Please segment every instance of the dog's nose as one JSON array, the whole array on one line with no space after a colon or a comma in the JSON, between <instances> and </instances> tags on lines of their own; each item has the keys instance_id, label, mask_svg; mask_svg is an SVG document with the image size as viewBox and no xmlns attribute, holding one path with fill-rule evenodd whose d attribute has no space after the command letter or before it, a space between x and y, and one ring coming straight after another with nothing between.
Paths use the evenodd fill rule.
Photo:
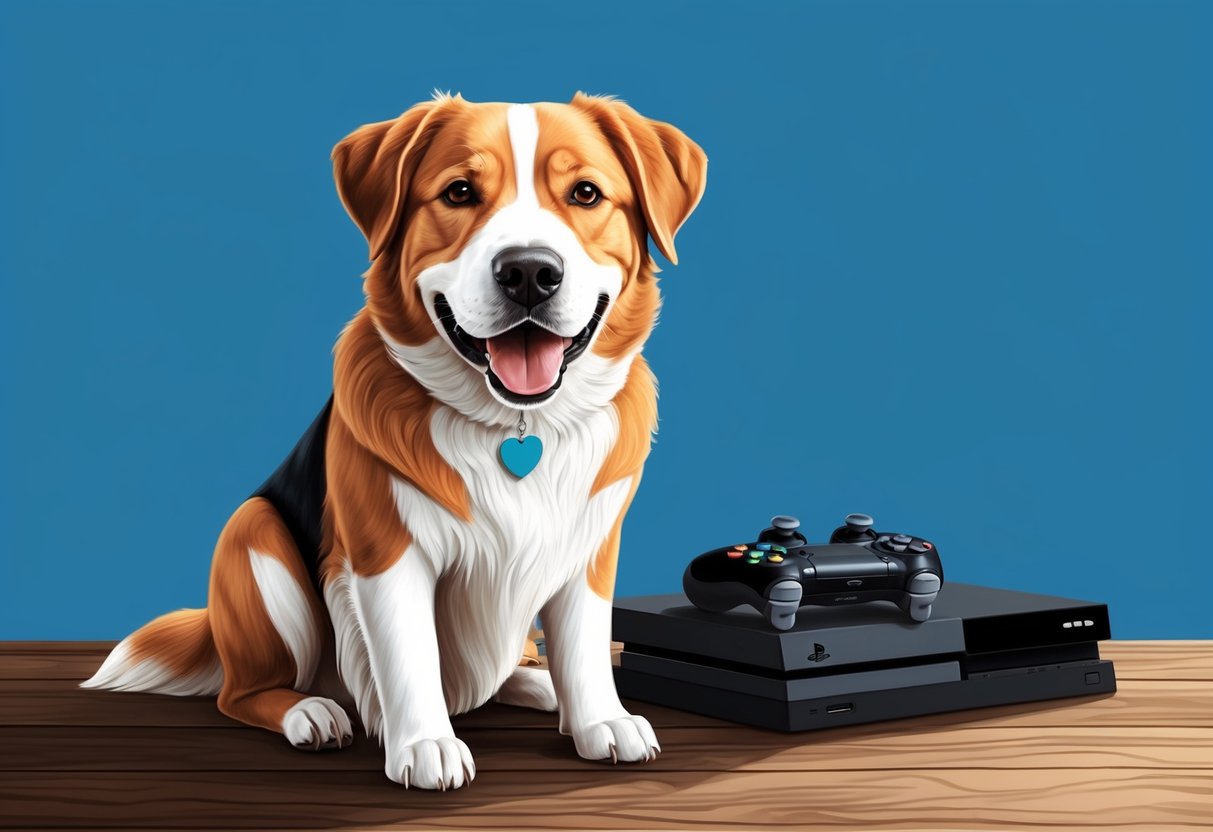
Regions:
<instances>
[{"instance_id":1,"label":"dog's nose","mask_svg":"<svg viewBox=\"0 0 1213 832\"><path fill-rule=\"evenodd\" d=\"M545 247L530 247L518 246L503 249L492 260L492 273L504 294L512 300L528 308L538 305L556 293L563 279L563 259L554 251Z\"/></svg>"}]
</instances>

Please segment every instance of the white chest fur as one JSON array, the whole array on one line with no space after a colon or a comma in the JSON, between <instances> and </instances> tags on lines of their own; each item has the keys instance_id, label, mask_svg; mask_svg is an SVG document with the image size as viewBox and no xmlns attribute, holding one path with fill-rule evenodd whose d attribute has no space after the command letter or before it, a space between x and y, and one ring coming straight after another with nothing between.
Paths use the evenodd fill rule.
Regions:
<instances>
[{"instance_id":1,"label":"white chest fur","mask_svg":"<svg viewBox=\"0 0 1213 832\"><path fill-rule=\"evenodd\" d=\"M451 713L473 709L492 696L520 659L524 638L539 609L566 581L584 578L589 559L595 554L618 517L631 485L630 477L613 483L591 497L590 489L618 434L617 415L609 406L575 420L554 421L538 412L529 413L530 430L545 443L540 464L522 480L505 471L498 458L499 445L510 436L499 427L482 424L444 406L435 411L430 428L436 449L461 476L467 487L472 518L468 523L452 515L421 491L401 479L392 483L400 516L415 541L404 557L423 557L439 578L435 609L444 690Z\"/></svg>"}]
</instances>

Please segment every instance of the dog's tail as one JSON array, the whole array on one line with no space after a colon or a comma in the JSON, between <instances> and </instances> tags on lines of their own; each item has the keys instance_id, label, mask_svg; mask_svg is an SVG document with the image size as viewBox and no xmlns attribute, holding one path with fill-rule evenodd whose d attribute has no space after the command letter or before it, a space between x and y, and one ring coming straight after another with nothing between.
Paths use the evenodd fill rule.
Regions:
<instances>
[{"instance_id":1,"label":"dog's tail","mask_svg":"<svg viewBox=\"0 0 1213 832\"><path fill-rule=\"evenodd\" d=\"M94 676L80 685L84 688L151 692L180 696L217 694L222 686L223 676L222 666L216 651L207 610L183 609L159 617L126 638L116 646Z\"/></svg>"}]
</instances>

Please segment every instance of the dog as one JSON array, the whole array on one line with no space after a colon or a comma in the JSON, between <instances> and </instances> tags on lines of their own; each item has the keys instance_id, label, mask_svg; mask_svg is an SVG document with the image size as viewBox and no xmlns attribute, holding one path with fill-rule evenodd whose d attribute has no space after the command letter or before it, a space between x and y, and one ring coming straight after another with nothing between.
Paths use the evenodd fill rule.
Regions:
<instances>
[{"instance_id":1,"label":"dog","mask_svg":"<svg viewBox=\"0 0 1213 832\"><path fill-rule=\"evenodd\" d=\"M164 614L119 643L84 688L217 696L219 711L234 719L277 732L302 749L341 748L353 741L350 707L385 749L385 775L399 784L430 789L460 788L475 776L474 760L449 719L490 701L559 712L559 727L584 759L650 761L661 749L648 721L625 710L614 687L610 654L611 605L623 519L640 481L656 424L656 384L641 350L656 320L660 298L648 241L676 265L674 237L705 191L707 159L702 149L674 126L643 117L621 100L577 93L568 104L476 103L438 92L393 120L365 125L341 141L331 154L339 197L370 245L364 306L341 333L334 349L333 397L278 471L230 517L215 546L206 608ZM505 464L510 442L543 449L532 469ZM538 613L545 631L549 670L539 668L531 629Z\"/></svg>"}]
</instances>

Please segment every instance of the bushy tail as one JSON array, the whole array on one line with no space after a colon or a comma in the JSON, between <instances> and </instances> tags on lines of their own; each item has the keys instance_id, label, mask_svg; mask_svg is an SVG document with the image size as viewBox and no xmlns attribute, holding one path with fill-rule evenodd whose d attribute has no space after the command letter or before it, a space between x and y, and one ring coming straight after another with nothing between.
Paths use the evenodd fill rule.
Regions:
<instances>
[{"instance_id":1,"label":"bushy tail","mask_svg":"<svg viewBox=\"0 0 1213 832\"><path fill-rule=\"evenodd\" d=\"M80 684L84 688L151 692L181 696L218 694L223 680L222 666L217 655L206 609L183 609L159 617L130 635L116 646L93 677Z\"/></svg>"}]
</instances>

